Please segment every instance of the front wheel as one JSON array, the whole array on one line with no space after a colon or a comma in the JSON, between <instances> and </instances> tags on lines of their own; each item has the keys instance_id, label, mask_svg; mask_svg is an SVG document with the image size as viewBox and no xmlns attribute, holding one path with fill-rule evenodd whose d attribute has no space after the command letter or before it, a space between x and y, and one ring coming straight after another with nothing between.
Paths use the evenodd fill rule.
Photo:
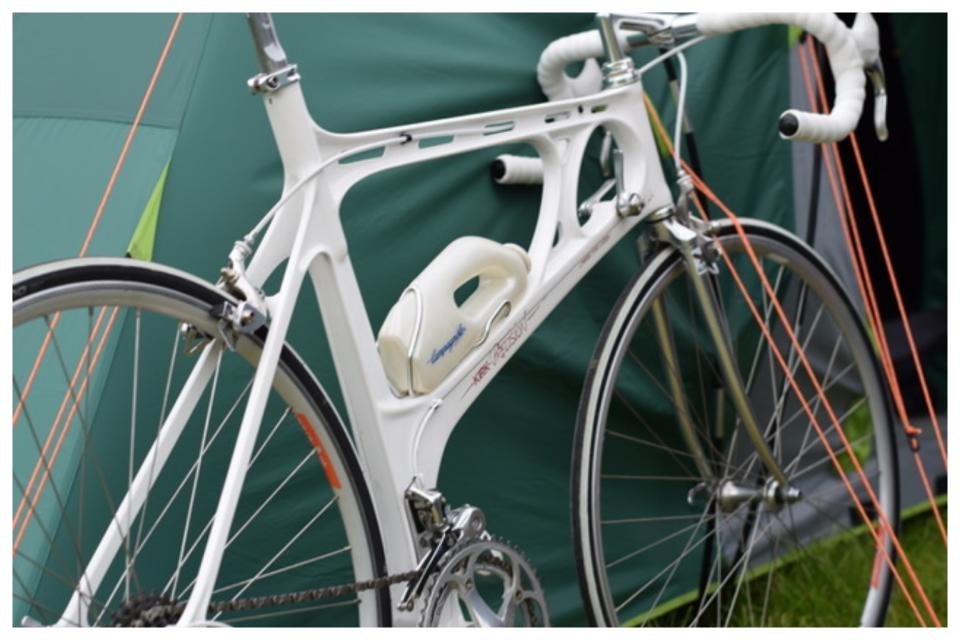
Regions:
<instances>
[{"instance_id":1,"label":"front wheel","mask_svg":"<svg viewBox=\"0 0 960 640\"><path fill-rule=\"evenodd\" d=\"M582 394L573 458L574 537L582 592L593 622L600 625L842 626L883 624L893 578L880 550L864 527L854 503L722 258L712 281L747 396L771 452L801 497L796 503L769 499L770 478L739 422L718 369L718 360L679 254L669 248L656 255L625 290L606 323ZM867 334L848 296L822 259L793 235L762 222L744 221L744 229L841 426L894 528L898 522L897 465L886 394ZM716 226L716 239L735 267L861 502L874 513L862 483L800 361L732 224ZM679 376L698 438L719 483L705 486L679 430L667 382L669 373ZM679 372L667 372L658 346L654 307L665 310L676 347ZM889 558L895 557L890 539L883 538Z\"/></svg>"},{"instance_id":2,"label":"front wheel","mask_svg":"<svg viewBox=\"0 0 960 640\"><path fill-rule=\"evenodd\" d=\"M84 259L47 264L15 274L13 284L13 612L15 624L85 626L157 626L176 622L176 607L189 599L267 328L237 338L235 350L225 349L213 308L232 299L208 284L174 270L132 260ZM295 352L284 347L211 599L218 603L380 578L385 572L383 546L368 489L347 432L326 395ZM324 600L210 614L211 621L232 625L389 625L389 595L384 588ZM172 442L161 430L208 343L212 371L164 465L147 454L161 441ZM126 500L140 503L139 509L123 511ZM134 490L140 477L148 479L143 491Z\"/></svg>"}]
</instances>

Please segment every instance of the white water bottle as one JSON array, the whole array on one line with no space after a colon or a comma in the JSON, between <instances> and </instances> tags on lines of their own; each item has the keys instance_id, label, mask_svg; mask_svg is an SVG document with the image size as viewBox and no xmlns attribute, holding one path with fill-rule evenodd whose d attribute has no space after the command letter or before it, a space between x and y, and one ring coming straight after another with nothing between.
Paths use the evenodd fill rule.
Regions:
<instances>
[{"instance_id":1,"label":"white water bottle","mask_svg":"<svg viewBox=\"0 0 960 640\"><path fill-rule=\"evenodd\" d=\"M462 237L451 243L417 276L390 311L379 332L377 343L386 374L394 391L400 395L428 393L437 387L464 357L485 341L493 327L507 317L525 292L530 261L525 249L513 244L502 244L482 237ZM478 288L459 306L454 296L457 289L474 278L478 278Z\"/></svg>"}]
</instances>

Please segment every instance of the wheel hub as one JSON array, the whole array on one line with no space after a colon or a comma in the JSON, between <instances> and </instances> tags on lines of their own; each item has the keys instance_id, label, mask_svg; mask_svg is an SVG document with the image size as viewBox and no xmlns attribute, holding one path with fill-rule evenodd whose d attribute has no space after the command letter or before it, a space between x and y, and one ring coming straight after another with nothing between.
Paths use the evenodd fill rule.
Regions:
<instances>
[{"instance_id":1,"label":"wheel hub","mask_svg":"<svg viewBox=\"0 0 960 640\"><path fill-rule=\"evenodd\" d=\"M761 503L771 511L777 511L785 505L795 503L802 499L802 492L794 486L781 484L773 478L769 478L762 486L750 486L729 480L721 481L716 490L716 497L719 508L725 512L732 512L745 502Z\"/></svg>"}]
</instances>

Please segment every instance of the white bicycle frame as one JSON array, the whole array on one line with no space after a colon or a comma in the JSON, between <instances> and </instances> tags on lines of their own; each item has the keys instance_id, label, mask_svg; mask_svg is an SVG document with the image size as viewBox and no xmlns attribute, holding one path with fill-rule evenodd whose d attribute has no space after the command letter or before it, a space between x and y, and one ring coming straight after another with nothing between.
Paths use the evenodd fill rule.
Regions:
<instances>
[{"instance_id":1,"label":"white bicycle frame","mask_svg":"<svg viewBox=\"0 0 960 640\"><path fill-rule=\"evenodd\" d=\"M446 443L459 420L503 366L568 293L621 238L644 219L670 210L674 205L643 103L643 89L639 76L633 82L584 97L354 134L334 134L319 127L311 118L298 80L264 92L264 102L285 173L283 195L267 230L246 268L247 282L259 289L285 260L281 288L264 299L271 328L258 365L196 581L179 625L203 625L247 468L295 305L305 277L313 283L365 478L371 491L390 573L407 571L417 566L418 554L404 494L407 487L435 488ZM510 312L434 391L423 395L399 397L390 389L352 264L340 217L340 205L350 189L368 176L398 167L516 142L533 145L543 163L543 186L539 216L528 250L531 261L527 290ZM222 341L213 341L205 347L128 492L95 552L60 624L87 620L83 591L95 592L161 468L212 375ZM621 194L639 195L640 213L621 217L613 200L596 202L589 220L581 226L577 216L577 183L588 139L599 126L612 133L623 158ZM394 609L395 624L416 624L415 614ZM371 606L361 606L361 623L375 623ZM399 584L391 592L393 603L399 599Z\"/></svg>"},{"instance_id":2,"label":"white bicycle frame","mask_svg":"<svg viewBox=\"0 0 960 640\"><path fill-rule=\"evenodd\" d=\"M282 261L288 260L279 292L267 298L271 327L241 426L231 468L245 470L301 283L308 274L313 283L363 469L372 493L385 547L388 572L409 571L418 560L403 494L412 482L423 488L435 488L445 445L460 418L521 345L596 262L649 213L673 206L643 103L641 83L589 97L349 135L328 133L312 121L298 82L265 96L264 101L285 171L285 190L329 157L384 142L384 154L367 160L331 165L278 212L246 271L251 282L259 287ZM494 327L486 341L469 354L437 389L428 394L401 398L392 393L377 351L374 334L352 266L340 216L340 204L350 188L368 176L397 167L520 141L531 144L544 162L544 182L538 221L529 248L531 266L527 291L505 321ZM626 218L617 214L613 201L598 202L589 221L582 228L577 218L577 185L581 162L591 133L601 125L612 131L624 157L624 180L627 191L642 194L643 214ZM180 624L202 621L219 563L208 567L208 557L223 545L232 518L224 503L237 501L242 482L231 482L229 472L197 582ZM449 144L421 147L417 140L448 138ZM408 144L391 146L387 143L405 135L413 138ZM394 611L395 622L402 623L403 613Z\"/></svg>"},{"instance_id":3,"label":"white bicycle frame","mask_svg":"<svg viewBox=\"0 0 960 640\"><path fill-rule=\"evenodd\" d=\"M411 483L423 488L435 488L446 443L460 418L528 337L601 257L648 214L673 206L643 102L641 83L636 83L588 97L342 136L323 130L311 118L299 83L293 83L263 97L285 172L284 194L328 158L383 143L383 154L371 159L331 164L279 209L246 271L254 286L261 286L280 264L287 261L279 291L267 298L271 328L256 374L196 583L179 624L194 625L204 621L223 550L289 323L304 279L312 280L363 470L375 504L389 572L409 571L419 562L404 494ZM396 167L512 143L530 143L544 162L544 180L538 221L528 250L531 260L527 291L505 320L494 327L484 343L475 348L432 393L398 398L389 387L351 260L340 217L340 206L349 189L367 177ZM589 221L582 227L577 218L577 186L581 163L590 136L600 125L612 132L624 157L624 186L628 192L640 194L644 205L640 216L619 216L612 201L598 202ZM174 409L166 423L187 419L199 394ZM417 616L394 610L394 624L415 624ZM209 363L193 383L202 390L213 373ZM202 370L220 343L211 343L195 367ZM420 147L418 140L447 139L448 143ZM390 144L407 135L410 143ZM391 600L399 600L396 586Z\"/></svg>"}]
</instances>

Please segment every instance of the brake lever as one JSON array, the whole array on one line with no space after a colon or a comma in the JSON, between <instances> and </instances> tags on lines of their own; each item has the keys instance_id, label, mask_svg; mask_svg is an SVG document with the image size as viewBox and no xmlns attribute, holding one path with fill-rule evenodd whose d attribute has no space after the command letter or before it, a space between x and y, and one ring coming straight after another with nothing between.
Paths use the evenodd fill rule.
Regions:
<instances>
[{"instance_id":1,"label":"brake lever","mask_svg":"<svg viewBox=\"0 0 960 640\"><path fill-rule=\"evenodd\" d=\"M886 141L889 136L886 119L887 96L885 76L880 55L879 30L875 21L870 13L858 13L851 29L852 34L864 61L864 70L871 82L874 95L874 125L877 137L881 141Z\"/></svg>"},{"instance_id":2,"label":"brake lever","mask_svg":"<svg viewBox=\"0 0 960 640\"><path fill-rule=\"evenodd\" d=\"M865 66L865 70L873 88L874 98L874 125L877 137L881 141L886 141L889 136L886 119L887 99L885 76L882 64L879 57L874 65Z\"/></svg>"}]
</instances>

